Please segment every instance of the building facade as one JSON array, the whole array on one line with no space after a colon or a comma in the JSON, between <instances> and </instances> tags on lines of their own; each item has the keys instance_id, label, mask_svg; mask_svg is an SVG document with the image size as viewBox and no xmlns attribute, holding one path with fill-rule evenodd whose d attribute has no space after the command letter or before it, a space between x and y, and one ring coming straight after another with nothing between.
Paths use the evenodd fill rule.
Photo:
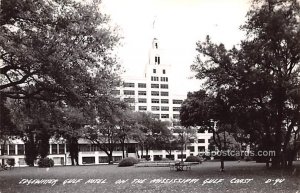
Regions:
<instances>
[{"instance_id":1,"label":"building facade","mask_svg":"<svg viewBox=\"0 0 300 193\"><path fill-rule=\"evenodd\" d=\"M126 102L130 104L131 109L135 111L144 111L151 112L155 117L164 121L179 121L179 113L181 104L186 97L186 95L175 95L170 92L170 80L171 66L162 62L164 62L163 57L161 53L160 46L158 39L154 38L152 42L151 48L149 52L149 57L148 62L145 66L145 71L143 75L139 77L132 77L126 76L122 77L124 82L123 86L113 91L116 95Z\"/></svg>"},{"instance_id":2,"label":"building facade","mask_svg":"<svg viewBox=\"0 0 300 193\"><path fill-rule=\"evenodd\" d=\"M145 66L144 74L139 77L122 77L124 82L122 86L113 91L113 95L130 104L130 108L135 111L151 112L155 117L163 121L178 122L181 104L186 97L186 93L183 95L174 95L170 90L170 86L172 82L170 77L171 71L171 65L165 64L158 39L154 37L149 52L149 57L148 62ZM78 161L80 165L89 164L95 164L108 163L108 156L96 146L86 140L80 139L79 142L79 150ZM14 159L16 166L25 166L25 149L24 142L20 140L13 140L6 144L7 145L2 144L0 150L0 159ZM183 159L190 155L197 155L202 154L208 150L209 140L213 134L206 132L202 133L199 131L194 138L191 138L185 147ZM50 140L49 156L48 157L54 160L54 165L71 165L71 159L66 145L64 141L65 140L57 141ZM151 150L147 152L149 157L152 161L164 158L168 158L174 160L181 160L181 150L176 150L172 151L170 156L169 152L162 150ZM133 157L140 157L140 155L146 155L146 151L142 153L138 148L136 142L132 141L127 143L127 147L125 152L126 156ZM121 148L117 148L113 153L113 161L118 161L123 158Z\"/></svg>"}]
</instances>

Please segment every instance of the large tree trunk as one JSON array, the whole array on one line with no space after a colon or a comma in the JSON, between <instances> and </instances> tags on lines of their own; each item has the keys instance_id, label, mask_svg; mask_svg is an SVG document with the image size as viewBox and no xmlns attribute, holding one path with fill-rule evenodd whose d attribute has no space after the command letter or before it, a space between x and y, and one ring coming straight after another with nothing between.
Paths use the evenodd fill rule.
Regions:
<instances>
[{"instance_id":1,"label":"large tree trunk","mask_svg":"<svg viewBox=\"0 0 300 193\"><path fill-rule=\"evenodd\" d=\"M183 162L183 149L184 145L182 143L181 152L181 162Z\"/></svg>"},{"instance_id":2,"label":"large tree trunk","mask_svg":"<svg viewBox=\"0 0 300 193\"><path fill-rule=\"evenodd\" d=\"M108 164L113 164L113 162L112 151L110 151L108 155Z\"/></svg>"},{"instance_id":3,"label":"large tree trunk","mask_svg":"<svg viewBox=\"0 0 300 193\"><path fill-rule=\"evenodd\" d=\"M34 134L31 132L29 133L28 134L28 138L26 142L25 140L25 161L28 166L34 166L34 162L37 158L38 153L37 144L35 140Z\"/></svg>"},{"instance_id":4,"label":"large tree trunk","mask_svg":"<svg viewBox=\"0 0 300 193\"><path fill-rule=\"evenodd\" d=\"M148 154L148 147L146 147L146 160L149 161Z\"/></svg>"},{"instance_id":5,"label":"large tree trunk","mask_svg":"<svg viewBox=\"0 0 300 193\"><path fill-rule=\"evenodd\" d=\"M124 160L125 157L125 140L122 139L121 142L122 150L122 154Z\"/></svg>"},{"instance_id":6,"label":"large tree trunk","mask_svg":"<svg viewBox=\"0 0 300 193\"><path fill-rule=\"evenodd\" d=\"M41 157L41 158L45 158L49 154L49 150L50 146L49 143L50 135L46 132L48 131L44 131L37 137L40 139L38 145L38 152Z\"/></svg>"},{"instance_id":7,"label":"large tree trunk","mask_svg":"<svg viewBox=\"0 0 300 193\"><path fill-rule=\"evenodd\" d=\"M78 152L79 154L78 145L78 139L75 137L70 137L67 141L68 148L70 153L72 167L73 166L75 165L75 161L77 166L78 164L79 166L78 159Z\"/></svg>"},{"instance_id":8,"label":"large tree trunk","mask_svg":"<svg viewBox=\"0 0 300 193\"><path fill-rule=\"evenodd\" d=\"M224 159L222 154L221 156L221 161L220 159L221 163L220 170L222 173L225 169L224 168Z\"/></svg>"},{"instance_id":9,"label":"large tree trunk","mask_svg":"<svg viewBox=\"0 0 300 193\"><path fill-rule=\"evenodd\" d=\"M282 166L283 156L284 156L282 151L281 151L283 139L282 126L283 122L284 98L284 88L282 88L281 84L281 80L279 80L279 87L277 91L277 92L274 93L275 97L274 99L276 102L276 111L277 109L275 132L276 132L275 137L275 150L276 154L274 158L272 160L272 168L279 168L281 164Z\"/></svg>"}]
</instances>

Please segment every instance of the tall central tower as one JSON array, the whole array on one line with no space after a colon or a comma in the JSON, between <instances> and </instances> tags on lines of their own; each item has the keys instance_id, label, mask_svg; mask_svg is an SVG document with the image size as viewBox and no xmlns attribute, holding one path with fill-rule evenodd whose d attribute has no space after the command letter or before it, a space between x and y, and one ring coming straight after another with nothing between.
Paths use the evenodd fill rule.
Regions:
<instances>
[{"instance_id":1,"label":"tall central tower","mask_svg":"<svg viewBox=\"0 0 300 193\"><path fill-rule=\"evenodd\" d=\"M148 62L145 67L145 78L147 82L148 88L147 101L149 101L147 105L147 109L153 113L157 118L164 120L170 120L172 110L170 106L171 101L170 96L169 87L170 89L169 83L170 65L165 64L160 43L156 34L153 38L150 48L148 57Z\"/></svg>"}]
</instances>

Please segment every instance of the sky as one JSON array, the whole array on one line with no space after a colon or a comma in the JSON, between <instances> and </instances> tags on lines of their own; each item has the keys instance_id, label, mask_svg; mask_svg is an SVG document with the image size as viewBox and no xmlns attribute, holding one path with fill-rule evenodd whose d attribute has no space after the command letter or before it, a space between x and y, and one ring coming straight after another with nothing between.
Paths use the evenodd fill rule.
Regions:
<instances>
[{"instance_id":1,"label":"sky","mask_svg":"<svg viewBox=\"0 0 300 193\"><path fill-rule=\"evenodd\" d=\"M157 36L160 42L160 46L163 51L164 62L172 66L172 73L170 76L170 88L173 93L178 94L185 94L189 91L195 91L200 89L201 82L193 77L194 73L190 71L190 66L195 60L197 54L196 49L196 42L205 40L206 35L210 36L212 41L216 43L224 43L227 49L235 45L239 44L240 40L244 39L244 32L238 28L246 21L246 14L250 7L250 0L102 0L102 6L105 12L110 15L112 24L118 26L120 35L122 36L121 45L115 49L120 63L125 71L124 75L133 76L142 76L144 71L144 67L148 60L148 54L153 37ZM155 19L155 24L153 29L153 23Z\"/></svg>"}]
</instances>

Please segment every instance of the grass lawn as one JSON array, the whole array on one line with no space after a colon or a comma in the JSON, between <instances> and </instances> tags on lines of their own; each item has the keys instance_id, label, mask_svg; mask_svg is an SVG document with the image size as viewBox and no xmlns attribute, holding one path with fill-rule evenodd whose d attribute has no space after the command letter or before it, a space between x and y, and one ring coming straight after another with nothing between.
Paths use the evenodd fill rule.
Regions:
<instances>
[{"instance_id":1,"label":"grass lawn","mask_svg":"<svg viewBox=\"0 0 300 193\"><path fill-rule=\"evenodd\" d=\"M220 164L219 162L206 162L200 165L193 166L191 171L172 171L167 167L117 167L117 165L72 166L54 167L49 169L34 167L17 168L0 172L0 193L5 193L24 192L32 193L36 192L41 193L45 193L68 192L73 193L94 192L101 193L106 192L110 193L119 192L124 193L128 192L132 193L137 192L189 192L206 192L241 192L245 193L250 192L273 192L271 193L283 192L300 193L300 162L295 162L295 167L291 169L281 170L274 170L266 169L264 165L252 162L241 162L233 161L231 162L225 162L225 167L226 171L222 173L218 171ZM20 182L27 183L29 179L56 179L58 180L53 186L50 184L19 184ZM95 183L102 181L99 180L92 183L85 183L90 179L105 179L105 183ZM63 184L68 179L75 179L79 182L75 184ZM248 183L231 183L238 181L235 179L250 179ZM115 184L120 179L126 181L124 184ZM133 183L134 179L142 179L137 183ZM247 182L247 180L242 181Z\"/></svg>"}]
</instances>

